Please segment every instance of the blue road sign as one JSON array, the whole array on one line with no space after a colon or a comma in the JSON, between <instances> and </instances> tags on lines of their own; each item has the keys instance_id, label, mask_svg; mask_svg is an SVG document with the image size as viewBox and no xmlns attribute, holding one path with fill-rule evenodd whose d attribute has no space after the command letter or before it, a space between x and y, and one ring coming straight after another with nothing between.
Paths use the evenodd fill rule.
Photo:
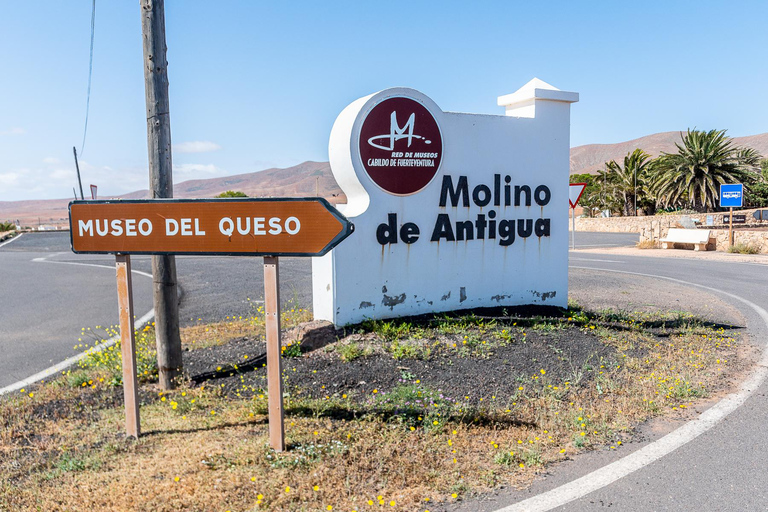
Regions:
<instances>
[{"instance_id":1,"label":"blue road sign","mask_svg":"<svg viewBox=\"0 0 768 512\"><path fill-rule=\"evenodd\" d=\"M742 207L743 193L743 184L720 184L720 207Z\"/></svg>"}]
</instances>

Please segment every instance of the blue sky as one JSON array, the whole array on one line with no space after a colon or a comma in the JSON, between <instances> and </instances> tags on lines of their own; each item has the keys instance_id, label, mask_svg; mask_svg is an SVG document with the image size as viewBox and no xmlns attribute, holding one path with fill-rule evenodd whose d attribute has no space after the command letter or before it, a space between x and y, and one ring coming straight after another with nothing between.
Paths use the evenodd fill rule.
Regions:
<instances>
[{"instance_id":1,"label":"blue sky","mask_svg":"<svg viewBox=\"0 0 768 512\"><path fill-rule=\"evenodd\" d=\"M347 104L364 95L393 86L410 86L430 96L443 110L503 114L495 98L513 92L535 76L563 90L580 92L580 102L572 106L571 145L620 142L652 133L690 128L727 129L733 137L767 132L766 65L768 2L647 1L643 2L417 2L296 2L167 0L166 15L175 182L288 166L308 160L326 161L328 138L334 119ZM71 197L75 179L72 147L81 148L87 89L91 2L87 0L5 2L0 25L0 64L4 72L0 82L0 201ZM139 1L97 1L93 77L88 133L81 161L84 185L98 183L100 195L114 195L147 187L147 151Z\"/></svg>"}]
</instances>

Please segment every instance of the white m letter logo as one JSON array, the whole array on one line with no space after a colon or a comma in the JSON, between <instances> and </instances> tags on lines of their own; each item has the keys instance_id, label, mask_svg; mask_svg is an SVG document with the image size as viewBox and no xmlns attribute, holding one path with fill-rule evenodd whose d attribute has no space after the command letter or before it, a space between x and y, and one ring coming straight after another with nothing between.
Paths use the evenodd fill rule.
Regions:
<instances>
[{"instance_id":1,"label":"white m letter logo","mask_svg":"<svg viewBox=\"0 0 768 512\"><path fill-rule=\"evenodd\" d=\"M425 138L414 134L415 113L411 114L404 126L400 127L397 121L397 111L392 111L390 118L390 133L386 135L380 135L369 138L368 143L372 146L376 148L388 151L393 151L395 142L406 137L410 148L412 139L423 139ZM373 141L388 139L388 146L380 145ZM431 142L425 140L426 144Z\"/></svg>"}]
</instances>

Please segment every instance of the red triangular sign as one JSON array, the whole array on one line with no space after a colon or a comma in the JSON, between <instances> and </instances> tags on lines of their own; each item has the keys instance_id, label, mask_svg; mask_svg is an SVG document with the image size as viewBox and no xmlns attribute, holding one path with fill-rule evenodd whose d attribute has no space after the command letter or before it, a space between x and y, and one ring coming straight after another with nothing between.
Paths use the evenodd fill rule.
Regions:
<instances>
[{"instance_id":1,"label":"red triangular sign","mask_svg":"<svg viewBox=\"0 0 768 512\"><path fill-rule=\"evenodd\" d=\"M577 205L588 183L572 183L569 187L569 202L571 208L575 208Z\"/></svg>"}]
</instances>

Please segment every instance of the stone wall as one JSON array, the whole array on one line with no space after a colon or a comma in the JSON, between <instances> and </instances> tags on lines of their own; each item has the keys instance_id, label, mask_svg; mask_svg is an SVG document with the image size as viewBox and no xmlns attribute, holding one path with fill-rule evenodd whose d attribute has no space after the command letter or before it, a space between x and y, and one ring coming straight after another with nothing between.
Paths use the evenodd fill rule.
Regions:
<instances>
[{"instance_id":1,"label":"stone wall","mask_svg":"<svg viewBox=\"0 0 768 512\"><path fill-rule=\"evenodd\" d=\"M710 229L713 233L717 240L717 250L725 252L728 248L728 226L722 222L722 216L728 212L720 212L709 214L665 215L629 217L591 218L581 217L576 219L576 231L640 233L640 241L657 240L666 236L669 228L682 228L681 219L683 217L696 221L699 229ZM762 253L768 253L768 221L756 221L752 215L755 210L738 210L735 214L743 214L747 216L747 224L734 224L734 244L741 243L755 247ZM706 226L707 215L713 215L714 226Z\"/></svg>"}]
</instances>

